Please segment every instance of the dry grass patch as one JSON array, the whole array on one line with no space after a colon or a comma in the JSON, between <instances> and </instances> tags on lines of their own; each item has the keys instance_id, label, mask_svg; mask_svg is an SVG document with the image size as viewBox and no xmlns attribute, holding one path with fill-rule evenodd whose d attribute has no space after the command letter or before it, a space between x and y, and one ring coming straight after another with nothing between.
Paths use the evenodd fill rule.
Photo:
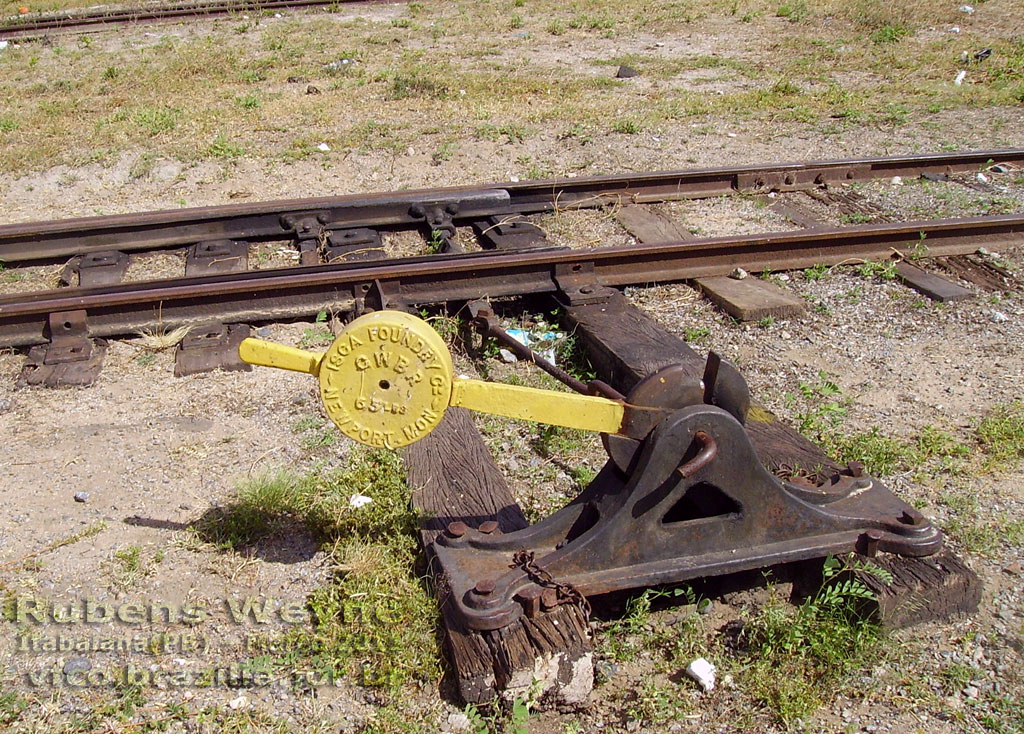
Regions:
<instances>
[{"instance_id":1,"label":"dry grass patch","mask_svg":"<svg viewBox=\"0 0 1024 734\"><path fill-rule=\"evenodd\" d=\"M28 42L5 50L0 95L19 101L0 116L0 170L15 171L116 160L119 151L138 149L179 160L232 160L261 153L286 160L321 155L326 162L351 151L380 150L397 155L420 138L443 132L449 140L470 139L482 128L521 130L507 141L514 146L529 138L535 125L586 125L603 132L658 133L689 118L726 115L815 122L833 119L897 124L944 109L1024 102L1024 45L1012 29L991 23L972 31L971 46L993 48L992 57L970 65L967 83L954 88L964 38L913 33L950 15L932 1L882 8L870 2L809 7L780 19L781 4L762 2L657 2L623 6L595 1L565 6L547 2L460 2L426 11L412 3L399 18L346 18L327 13L278 20L220 21L168 27L156 41L134 32L59 37L51 46ZM649 33L668 34L706 20L712 29L739 16L752 31L713 53L649 46ZM636 64L643 75L637 80L615 80L615 62ZM613 49L639 45L644 49L625 56ZM693 72L703 69L711 75L695 83ZM316 149L321 141L332 145L329 154ZM491 42L479 45L480 34L490 34Z\"/></svg>"}]
</instances>

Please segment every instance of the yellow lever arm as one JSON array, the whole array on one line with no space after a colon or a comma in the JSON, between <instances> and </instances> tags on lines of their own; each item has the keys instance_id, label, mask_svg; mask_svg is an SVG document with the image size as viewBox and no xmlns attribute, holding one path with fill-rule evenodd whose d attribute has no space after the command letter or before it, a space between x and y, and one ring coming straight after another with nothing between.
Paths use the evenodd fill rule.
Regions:
<instances>
[{"instance_id":1,"label":"yellow lever arm","mask_svg":"<svg viewBox=\"0 0 1024 734\"><path fill-rule=\"evenodd\" d=\"M461 407L476 411L551 425L605 433L620 433L625 412L625 405L606 398L545 390L456 377L453 381L449 405Z\"/></svg>"},{"instance_id":2,"label":"yellow lever arm","mask_svg":"<svg viewBox=\"0 0 1024 734\"><path fill-rule=\"evenodd\" d=\"M239 346L239 354L242 361L252 364L307 373L315 376L319 375L320 364L324 355L252 338L245 338Z\"/></svg>"}]
</instances>

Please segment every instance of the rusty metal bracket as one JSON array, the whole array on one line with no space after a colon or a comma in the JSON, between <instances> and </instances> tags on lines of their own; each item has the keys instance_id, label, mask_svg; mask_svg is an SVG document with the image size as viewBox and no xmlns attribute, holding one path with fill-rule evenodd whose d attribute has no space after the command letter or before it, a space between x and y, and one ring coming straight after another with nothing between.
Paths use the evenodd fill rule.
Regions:
<instances>
[{"instance_id":1,"label":"rusty metal bracket","mask_svg":"<svg viewBox=\"0 0 1024 734\"><path fill-rule=\"evenodd\" d=\"M189 248L186 256L185 269L186 277L209 275L220 273L240 272L248 269L248 246L247 242L228 240L213 240L198 243Z\"/></svg>"},{"instance_id":2,"label":"rusty metal bracket","mask_svg":"<svg viewBox=\"0 0 1024 734\"><path fill-rule=\"evenodd\" d=\"M330 218L330 213L326 211L312 211L310 212L297 212L283 215L280 219L281 228L291 234L299 241L310 239L318 239L323 228Z\"/></svg>"},{"instance_id":3,"label":"rusty metal bracket","mask_svg":"<svg viewBox=\"0 0 1024 734\"><path fill-rule=\"evenodd\" d=\"M113 285L121 282L129 264L129 257L127 253L119 251L107 251L90 253L72 258L65 266L59 277L59 284L64 287L77 285L83 287Z\"/></svg>"},{"instance_id":4,"label":"rusty metal bracket","mask_svg":"<svg viewBox=\"0 0 1024 734\"><path fill-rule=\"evenodd\" d=\"M250 336L251 328L245 324L224 325L218 321L193 327L179 344L175 356L174 376L178 377L221 369L227 371L251 371L251 365L244 362L239 358L238 347L242 340Z\"/></svg>"},{"instance_id":5,"label":"rusty metal bracket","mask_svg":"<svg viewBox=\"0 0 1024 734\"><path fill-rule=\"evenodd\" d=\"M366 313L388 309L393 310L408 311L408 306L402 298L400 284L397 280L388 281L372 280L374 281L355 284L352 289L355 306L353 310L353 317L357 317Z\"/></svg>"},{"instance_id":6,"label":"rusty metal bracket","mask_svg":"<svg viewBox=\"0 0 1024 734\"><path fill-rule=\"evenodd\" d=\"M108 342L100 339L90 340L86 314L84 310L51 313L48 320L49 344L33 347L23 368L20 380L23 384L55 387L75 385L79 386L92 384L101 370Z\"/></svg>"},{"instance_id":7,"label":"rusty metal bracket","mask_svg":"<svg viewBox=\"0 0 1024 734\"><path fill-rule=\"evenodd\" d=\"M323 261L329 263L340 261L351 261L380 259L385 257L381 236L377 230L368 228L357 228L330 232L325 239L325 243L321 249L321 256Z\"/></svg>"},{"instance_id":8,"label":"rusty metal bracket","mask_svg":"<svg viewBox=\"0 0 1024 734\"><path fill-rule=\"evenodd\" d=\"M841 478L820 488L776 478L762 466L743 426L726 410L702 403L675 410L643 443L634 467L625 473L610 460L594 481L569 505L536 525L508 534L497 533L493 523L484 522L476 530L454 522L433 547L451 590L454 608L468 628L480 630L501 629L524 614L532 616L558 604L576 600L574 593L552 594L550 581L588 597L621 590L679 582L847 552L874 553L880 550L910 556L931 555L941 547L941 532L877 481L867 476ZM538 567L549 582L539 584ZM526 556L532 561L528 569L521 561Z\"/></svg>"},{"instance_id":9,"label":"rusty metal bracket","mask_svg":"<svg viewBox=\"0 0 1024 734\"><path fill-rule=\"evenodd\" d=\"M606 287L598 284L593 261L588 261L569 263L559 263L555 265L554 274L554 280L558 288L557 298L566 306L577 306L603 303L613 296L617 291L613 288Z\"/></svg>"},{"instance_id":10,"label":"rusty metal bracket","mask_svg":"<svg viewBox=\"0 0 1024 734\"><path fill-rule=\"evenodd\" d=\"M473 228L479 239L484 249L505 250L517 250L538 248L551 245L541 228L527 220L524 216L516 214L503 216L493 216L483 220L473 222Z\"/></svg>"},{"instance_id":11,"label":"rusty metal bracket","mask_svg":"<svg viewBox=\"0 0 1024 734\"><path fill-rule=\"evenodd\" d=\"M415 219L422 219L425 225L430 244L441 252L462 252L463 248L455 241L456 231L454 218L459 212L459 203L454 201L433 203L420 203L412 205L409 210L409 214Z\"/></svg>"}]
</instances>

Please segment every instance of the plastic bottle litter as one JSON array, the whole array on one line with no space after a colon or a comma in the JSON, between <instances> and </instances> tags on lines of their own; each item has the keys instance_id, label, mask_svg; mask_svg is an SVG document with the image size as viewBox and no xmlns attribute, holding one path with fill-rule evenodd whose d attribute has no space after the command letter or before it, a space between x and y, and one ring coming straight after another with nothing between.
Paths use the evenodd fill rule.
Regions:
<instances>
[{"instance_id":1,"label":"plastic bottle litter","mask_svg":"<svg viewBox=\"0 0 1024 734\"><path fill-rule=\"evenodd\" d=\"M961 70L957 75L954 80L954 86L961 86L967 74L967 70Z\"/></svg>"},{"instance_id":2,"label":"plastic bottle litter","mask_svg":"<svg viewBox=\"0 0 1024 734\"><path fill-rule=\"evenodd\" d=\"M509 329L507 333L520 343L532 349L545 359L553 364L556 364L555 349L555 343L564 337L564 333L549 331L537 334L523 329Z\"/></svg>"},{"instance_id":3,"label":"plastic bottle litter","mask_svg":"<svg viewBox=\"0 0 1024 734\"><path fill-rule=\"evenodd\" d=\"M959 11L969 15L973 14L975 10L973 6L964 4L959 7Z\"/></svg>"},{"instance_id":4,"label":"plastic bottle litter","mask_svg":"<svg viewBox=\"0 0 1024 734\"><path fill-rule=\"evenodd\" d=\"M319 144L318 143L317 149L322 152L329 152L330 148L328 144L323 142Z\"/></svg>"},{"instance_id":5,"label":"plastic bottle litter","mask_svg":"<svg viewBox=\"0 0 1024 734\"><path fill-rule=\"evenodd\" d=\"M356 493L350 499L350 508L358 509L372 502L372 498L367 496Z\"/></svg>"}]
</instances>

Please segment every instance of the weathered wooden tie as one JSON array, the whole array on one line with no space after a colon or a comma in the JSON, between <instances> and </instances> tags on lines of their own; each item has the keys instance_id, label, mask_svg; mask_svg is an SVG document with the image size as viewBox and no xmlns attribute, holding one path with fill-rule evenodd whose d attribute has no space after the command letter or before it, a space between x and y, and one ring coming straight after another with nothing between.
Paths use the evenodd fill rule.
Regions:
<instances>
[{"instance_id":1,"label":"weathered wooden tie","mask_svg":"<svg viewBox=\"0 0 1024 734\"><path fill-rule=\"evenodd\" d=\"M524 616L504 629L481 633L465 628L451 608L443 586L437 589L442 608L446 647L459 695L466 702L477 703L491 700L498 694L511 698L527 692L551 693L567 703L583 702L593 686L592 648L588 623L578 607L565 604L532 620ZM403 450L408 482L414 489L412 505L424 518L419 534L429 557L434 540L451 522L460 521L474 528L486 521L496 521L501 532L511 532L529 525L467 411L460 408L448 409L439 427L425 438Z\"/></svg>"}]
</instances>

